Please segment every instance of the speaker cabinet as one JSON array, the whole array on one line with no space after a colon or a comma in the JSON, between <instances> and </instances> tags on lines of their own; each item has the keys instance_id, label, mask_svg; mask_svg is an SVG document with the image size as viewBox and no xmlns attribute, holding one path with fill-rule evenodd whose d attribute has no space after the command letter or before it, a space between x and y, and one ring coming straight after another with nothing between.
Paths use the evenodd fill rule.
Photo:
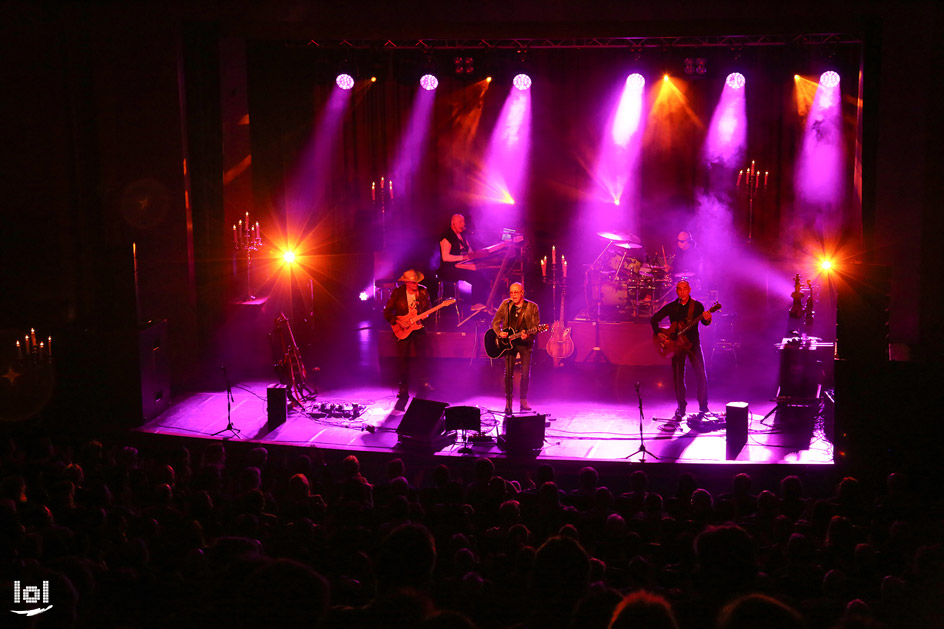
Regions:
<instances>
[{"instance_id":1,"label":"speaker cabinet","mask_svg":"<svg viewBox=\"0 0 944 629\"><path fill-rule=\"evenodd\" d=\"M288 389L286 384L274 384L267 387L267 428L270 432L284 423L286 419L287 413Z\"/></svg>"},{"instance_id":2,"label":"speaker cabinet","mask_svg":"<svg viewBox=\"0 0 944 629\"><path fill-rule=\"evenodd\" d=\"M167 346L168 326L166 319L146 326L138 332L138 352L141 386L141 406L143 422L147 422L157 417L169 407L170 397L170 370Z\"/></svg>"},{"instance_id":3,"label":"speaker cabinet","mask_svg":"<svg viewBox=\"0 0 944 629\"><path fill-rule=\"evenodd\" d=\"M546 415L540 414L536 415L530 415L512 416L505 419L503 426L503 436L499 440L499 447L503 446L508 453L514 455L535 455L541 451L544 444L546 420Z\"/></svg>"},{"instance_id":4,"label":"speaker cabinet","mask_svg":"<svg viewBox=\"0 0 944 629\"><path fill-rule=\"evenodd\" d=\"M737 458L746 443L749 411L748 403L744 402L731 402L726 405L726 460L733 460Z\"/></svg>"},{"instance_id":5,"label":"speaker cabinet","mask_svg":"<svg viewBox=\"0 0 944 629\"><path fill-rule=\"evenodd\" d=\"M398 440L401 445L416 447L424 449L438 449L452 441L444 435L444 412L448 403L417 398L413 398L402 418L397 430Z\"/></svg>"}]
</instances>

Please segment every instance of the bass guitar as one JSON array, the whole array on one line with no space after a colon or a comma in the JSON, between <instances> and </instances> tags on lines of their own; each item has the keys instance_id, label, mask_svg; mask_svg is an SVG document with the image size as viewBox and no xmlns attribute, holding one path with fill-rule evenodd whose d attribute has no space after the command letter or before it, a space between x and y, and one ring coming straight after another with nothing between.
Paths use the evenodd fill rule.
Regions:
<instances>
[{"instance_id":1,"label":"bass guitar","mask_svg":"<svg viewBox=\"0 0 944 629\"><path fill-rule=\"evenodd\" d=\"M444 301L436 306L416 315L402 315L397 317L396 322L391 325L394 334L398 340L404 340L414 331L423 327L420 321L442 308L449 306L455 303L455 299L451 298Z\"/></svg>"},{"instance_id":2,"label":"bass guitar","mask_svg":"<svg viewBox=\"0 0 944 629\"><path fill-rule=\"evenodd\" d=\"M486 354L491 358L499 358L512 349L514 341L520 339L522 335L532 336L540 332L547 331L549 327L548 324L541 324L537 326L523 331L516 331L512 328L507 328L502 331L509 333L505 338L500 337L491 329L485 332L484 341Z\"/></svg>"},{"instance_id":3,"label":"bass guitar","mask_svg":"<svg viewBox=\"0 0 944 629\"><path fill-rule=\"evenodd\" d=\"M551 335L547 342L545 349L552 358L554 367L561 367L563 359L572 355L575 349L574 342L571 335L571 327L566 327L565 312L566 280L562 283L561 290L560 318L551 325Z\"/></svg>"},{"instance_id":4,"label":"bass guitar","mask_svg":"<svg viewBox=\"0 0 944 629\"><path fill-rule=\"evenodd\" d=\"M696 325L702 317L700 316L689 322L681 321L673 322L669 328L661 328L654 338L655 345L660 354L664 358L673 356L677 353L686 351L691 348L692 344L690 340L684 334ZM721 304L716 302L707 312L714 313L722 308Z\"/></svg>"}]
</instances>

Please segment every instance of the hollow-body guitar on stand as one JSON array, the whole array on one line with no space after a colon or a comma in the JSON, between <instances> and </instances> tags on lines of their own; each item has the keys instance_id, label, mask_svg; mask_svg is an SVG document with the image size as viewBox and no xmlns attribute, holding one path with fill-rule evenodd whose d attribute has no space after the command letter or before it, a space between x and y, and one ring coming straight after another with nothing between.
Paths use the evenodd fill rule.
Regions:
<instances>
[{"instance_id":1,"label":"hollow-body guitar on stand","mask_svg":"<svg viewBox=\"0 0 944 629\"><path fill-rule=\"evenodd\" d=\"M288 394L293 405L300 407L304 399L317 395L317 389L307 384L307 372L304 364L288 318L281 312L275 319L273 336L278 341L274 346L279 353L275 367L280 379L280 383L288 385Z\"/></svg>"},{"instance_id":2,"label":"hollow-body guitar on stand","mask_svg":"<svg viewBox=\"0 0 944 629\"><path fill-rule=\"evenodd\" d=\"M441 303L421 313L413 315L410 314L398 316L396 323L391 324L392 330L398 340L405 340L413 331L423 328L421 321L427 317L440 309L451 305L455 303L456 299L447 299Z\"/></svg>"},{"instance_id":3,"label":"hollow-body guitar on stand","mask_svg":"<svg viewBox=\"0 0 944 629\"><path fill-rule=\"evenodd\" d=\"M522 335L532 336L540 332L547 331L549 327L548 324L541 324L537 326L526 330L517 331L512 328L506 328L502 330L508 333L508 336L504 338L500 337L491 329L487 330L484 337L484 342L486 354L491 358L499 358L512 349L514 341L520 339Z\"/></svg>"},{"instance_id":4,"label":"hollow-body guitar on stand","mask_svg":"<svg viewBox=\"0 0 944 629\"><path fill-rule=\"evenodd\" d=\"M547 342L545 349L553 359L553 363L555 367L561 366L563 359L567 358L573 354L575 349L574 342L571 335L571 328L566 327L565 312L566 284L566 278L561 286L560 318L551 325L551 335Z\"/></svg>"},{"instance_id":5,"label":"hollow-body guitar on stand","mask_svg":"<svg viewBox=\"0 0 944 629\"><path fill-rule=\"evenodd\" d=\"M673 322L669 328L661 328L654 338L654 342L658 351L663 358L674 356L678 352L684 352L691 348L692 344L690 340L684 334L700 322L703 317L699 316L690 321L679 321ZM707 312L714 313L722 308L721 304L717 302L709 308Z\"/></svg>"}]
</instances>

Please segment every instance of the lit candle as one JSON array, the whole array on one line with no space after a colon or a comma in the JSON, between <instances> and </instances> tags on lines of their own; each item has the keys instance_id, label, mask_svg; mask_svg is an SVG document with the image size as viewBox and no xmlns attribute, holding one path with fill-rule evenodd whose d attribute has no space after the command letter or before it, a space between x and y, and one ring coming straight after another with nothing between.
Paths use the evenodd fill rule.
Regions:
<instances>
[{"instance_id":1,"label":"lit candle","mask_svg":"<svg viewBox=\"0 0 944 629\"><path fill-rule=\"evenodd\" d=\"M39 345L39 350L38 354L41 361L45 359L45 343L41 341Z\"/></svg>"},{"instance_id":2,"label":"lit candle","mask_svg":"<svg viewBox=\"0 0 944 629\"><path fill-rule=\"evenodd\" d=\"M552 245L552 265L556 265L556 245Z\"/></svg>"},{"instance_id":3,"label":"lit candle","mask_svg":"<svg viewBox=\"0 0 944 629\"><path fill-rule=\"evenodd\" d=\"M48 335L47 342L47 352L49 357L51 358L52 356L52 337Z\"/></svg>"},{"instance_id":4,"label":"lit candle","mask_svg":"<svg viewBox=\"0 0 944 629\"><path fill-rule=\"evenodd\" d=\"M764 184L765 189L766 189L768 182L769 171L765 171L765 175Z\"/></svg>"},{"instance_id":5,"label":"lit candle","mask_svg":"<svg viewBox=\"0 0 944 629\"><path fill-rule=\"evenodd\" d=\"M24 340L24 347L27 355L31 354L31 350L29 342L29 335L25 335Z\"/></svg>"},{"instance_id":6,"label":"lit candle","mask_svg":"<svg viewBox=\"0 0 944 629\"><path fill-rule=\"evenodd\" d=\"M19 340L16 341L17 355L18 359L22 359L23 357L22 348L21 344Z\"/></svg>"},{"instance_id":7,"label":"lit candle","mask_svg":"<svg viewBox=\"0 0 944 629\"><path fill-rule=\"evenodd\" d=\"M234 223L233 228L233 236L234 244L238 244L238 236L236 226Z\"/></svg>"},{"instance_id":8,"label":"lit candle","mask_svg":"<svg viewBox=\"0 0 944 629\"><path fill-rule=\"evenodd\" d=\"M36 329L32 328L31 329L30 337L32 345L36 345L36 339L35 330Z\"/></svg>"},{"instance_id":9,"label":"lit candle","mask_svg":"<svg viewBox=\"0 0 944 629\"><path fill-rule=\"evenodd\" d=\"M376 183L374 180L371 185L371 195L372 201L376 201Z\"/></svg>"},{"instance_id":10,"label":"lit candle","mask_svg":"<svg viewBox=\"0 0 944 629\"><path fill-rule=\"evenodd\" d=\"M741 182L741 181L744 171L742 168L739 172L736 185L739 187Z\"/></svg>"},{"instance_id":11,"label":"lit candle","mask_svg":"<svg viewBox=\"0 0 944 629\"><path fill-rule=\"evenodd\" d=\"M751 168L751 172L752 171L756 172L754 166L755 168L755 160L752 160Z\"/></svg>"},{"instance_id":12,"label":"lit candle","mask_svg":"<svg viewBox=\"0 0 944 629\"><path fill-rule=\"evenodd\" d=\"M759 175L759 173L754 173L756 174L755 179L755 189L756 191L759 187L760 180Z\"/></svg>"},{"instance_id":13,"label":"lit candle","mask_svg":"<svg viewBox=\"0 0 944 629\"><path fill-rule=\"evenodd\" d=\"M393 199L393 184L391 179L389 182L389 195L390 199Z\"/></svg>"},{"instance_id":14,"label":"lit candle","mask_svg":"<svg viewBox=\"0 0 944 629\"><path fill-rule=\"evenodd\" d=\"M257 241L261 243L261 232L259 222L257 221L255 225L256 233L256 237Z\"/></svg>"},{"instance_id":15,"label":"lit candle","mask_svg":"<svg viewBox=\"0 0 944 629\"><path fill-rule=\"evenodd\" d=\"M563 255L561 256L563 268L562 271L563 278L567 278L567 263Z\"/></svg>"},{"instance_id":16,"label":"lit candle","mask_svg":"<svg viewBox=\"0 0 944 629\"><path fill-rule=\"evenodd\" d=\"M541 259L541 263L542 277L546 278L547 266L547 257L545 256Z\"/></svg>"}]
</instances>

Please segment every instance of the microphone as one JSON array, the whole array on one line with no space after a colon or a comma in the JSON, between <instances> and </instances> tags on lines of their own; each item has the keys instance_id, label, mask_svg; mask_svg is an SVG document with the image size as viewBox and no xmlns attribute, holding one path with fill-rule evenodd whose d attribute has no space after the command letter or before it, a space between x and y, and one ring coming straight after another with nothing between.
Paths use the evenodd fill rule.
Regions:
<instances>
[{"instance_id":1,"label":"microphone","mask_svg":"<svg viewBox=\"0 0 944 629\"><path fill-rule=\"evenodd\" d=\"M637 393L640 391L640 383L637 381L635 385L635 389Z\"/></svg>"}]
</instances>

